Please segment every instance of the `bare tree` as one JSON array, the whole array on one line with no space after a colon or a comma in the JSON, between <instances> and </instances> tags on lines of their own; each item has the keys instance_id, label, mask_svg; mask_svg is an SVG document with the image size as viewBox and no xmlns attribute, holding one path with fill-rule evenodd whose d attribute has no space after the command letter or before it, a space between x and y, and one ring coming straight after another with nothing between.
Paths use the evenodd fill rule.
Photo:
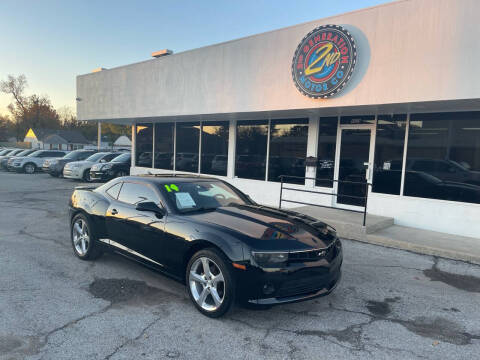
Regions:
<instances>
[{"instance_id":1,"label":"bare tree","mask_svg":"<svg viewBox=\"0 0 480 360\"><path fill-rule=\"evenodd\" d=\"M24 114L26 110L25 105L26 99L24 95L25 88L28 86L26 78L24 74L22 74L17 77L10 75L7 76L7 80L0 80L0 91L6 94L12 95L15 100L17 107L21 109ZM9 109L11 111L10 106Z\"/></svg>"}]
</instances>

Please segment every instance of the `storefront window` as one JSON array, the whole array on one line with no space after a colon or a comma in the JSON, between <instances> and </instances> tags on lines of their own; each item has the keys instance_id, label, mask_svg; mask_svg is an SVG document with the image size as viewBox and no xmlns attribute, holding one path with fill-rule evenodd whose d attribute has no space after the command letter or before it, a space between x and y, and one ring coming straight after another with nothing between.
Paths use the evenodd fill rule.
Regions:
<instances>
[{"instance_id":1,"label":"storefront window","mask_svg":"<svg viewBox=\"0 0 480 360\"><path fill-rule=\"evenodd\" d=\"M480 203L480 112L461 112L451 113L411 114L410 122L407 158L404 188L404 195L437 199L475 203Z\"/></svg>"},{"instance_id":2,"label":"storefront window","mask_svg":"<svg viewBox=\"0 0 480 360\"><path fill-rule=\"evenodd\" d=\"M284 181L289 183L304 184L305 170L305 161L307 148L308 126L308 119L288 119L286 120L271 120L268 174L268 181L280 181L279 175L286 175L300 177L302 179L292 178L285 178Z\"/></svg>"},{"instance_id":3,"label":"storefront window","mask_svg":"<svg viewBox=\"0 0 480 360\"><path fill-rule=\"evenodd\" d=\"M202 135L201 158L201 173L215 175L226 176L227 174L229 127L229 123L225 121L226 122L202 122L202 130L201 137Z\"/></svg>"},{"instance_id":4,"label":"storefront window","mask_svg":"<svg viewBox=\"0 0 480 360\"><path fill-rule=\"evenodd\" d=\"M199 156L199 135L200 125L198 122L190 123L184 123L178 122L176 125L176 153L175 168L177 171L198 172Z\"/></svg>"},{"instance_id":5,"label":"storefront window","mask_svg":"<svg viewBox=\"0 0 480 360\"><path fill-rule=\"evenodd\" d=\"M268 121L266 120L254 121L237 121L237 128L236 152L235 171L235 176L241 178L265 180L266 170L267 141L268 133Z\"/></svg>"},{"instance_id":6,"label":"storefront window","mask_svg":"<svg viewBox=\"0 0 480 360\"><path fill-rule=\"evenodd\" d=\"M155 123L155 150L154 167L160 169L173 170L174 137L174 123Z\"/></svg>"},{"instance_id":7,"label":"storefront window","mask_svg":"<svg viewBox=\"0 0 480 360\"><path fill-rule=\"evenodd\" d=\"M344 125L349 124L353 125L362 124L374 124L375 122L375 116L373 115L366 115L362 116L342 116L340 119L340 124Z\"/></svg>"},{"instance_id":8,"label":"storefront window","mask_svg":"<svg viewBox=\"0 0 480 360\"><path fill-rule=\"evenodd\" d=\"M137 124L136 129L137 132L136 137L136 166L143 167L147 167L152 168L153 135L153 124Z\"/></svg>"},{"instance_id":9,"label":"storefront window","mask_svg":"<svg viewBox=\"0 0 480 360\"><path fill-rule=\"evenodd\" d=\"M319 127L317 158L318 159L316 177L316 186L333 187L334 169L336 145L338 118L336 117L324 117L320 118Z\"/></svg>"},{"instance_id":10,"label":"storefront window","mask_svg":"<svg viewBox=\"0 0 480 360\"><path fill-rule=\"evenodd\" d=\"M405 138L407 116L404 114L396 115L378 115L375 149L375 157L373 177L373 185L372 190L373 192L389 194L400 195L402 169L403 165L404 142Z\"/></svg>"}]
</instances>

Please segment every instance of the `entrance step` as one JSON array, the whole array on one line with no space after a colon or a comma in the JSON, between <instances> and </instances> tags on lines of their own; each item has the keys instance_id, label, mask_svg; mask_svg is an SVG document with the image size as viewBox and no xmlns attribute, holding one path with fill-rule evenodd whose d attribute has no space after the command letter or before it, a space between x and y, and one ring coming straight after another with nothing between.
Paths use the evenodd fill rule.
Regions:
<instances>
[{"instance_id":1,"label":"entrance step","mask_svg":"<svg viewBox=\"0 0 480 360\"><path fill-rule=\"evenodd\" d=\"M335 228L339 237L349 239L366 241L367 235L389 227L395 223L393 218L367 214L366 225L367 226L363 227L363 213L360 213L331 208L326 208L311 206L304 206L294 208L295 211L308 215L325 222Z\"/></svg>"},{"instance_id":2,"label":"entrance step","mask_svg":"<svg viewBox=\"0 0 480 360\"><path fill-rule=\"evenodd\" d=\"M480 239L449 234L402 226L394 224L393 218L371 215L367 215L366 228L363 227L363 214L343 210L310 206L295 207L294 210L325 222L335 227L340 238L355 240L378 245L411 251L417 253L431 255L455 260L459 260L480 265Z\"/></svg>"}]
</instances>

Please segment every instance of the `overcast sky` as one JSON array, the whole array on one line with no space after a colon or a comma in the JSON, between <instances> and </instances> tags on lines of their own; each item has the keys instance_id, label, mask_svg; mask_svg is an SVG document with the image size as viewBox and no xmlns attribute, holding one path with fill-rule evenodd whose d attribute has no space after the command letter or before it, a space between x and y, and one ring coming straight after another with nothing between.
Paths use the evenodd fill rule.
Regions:
<instances>
[{"instance_id":1,"label":"overcast sky","mask_svg":"<svg viewBox=\"0 0 480 360\"><path fill-rule=\"evenodd\" d=\"M166 48L178 52L259 33L387 2L391 0L209 0L75 0L0 0L0 79L5 79L8 74L18 75L23 73L27 76L29 87L26 94L36 93L49 96L56 108L64 106L75 107L75 75L87 73L99 66L109 68L148 59L151 52ZM10 97L0 94L0 114L7 112L6 106L11 102Z\"/></svg>"}]
</instances>

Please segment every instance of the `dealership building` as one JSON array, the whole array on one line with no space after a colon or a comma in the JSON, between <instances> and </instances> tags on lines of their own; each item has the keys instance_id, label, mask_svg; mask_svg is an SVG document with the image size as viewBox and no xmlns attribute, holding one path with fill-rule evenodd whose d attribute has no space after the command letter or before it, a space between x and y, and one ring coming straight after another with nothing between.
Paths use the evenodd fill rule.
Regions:
<instances>
[{"instance_id":1,"label":"dealership building","mask_svg":"<svg viewBox=\"0 0 480 360\"><path fill-rule=\"evenodd\" d=\"M180 53L158 52L151 60L77 76L77 119L132 125L132 174L155 173L190 173L217 176L236 186L261 204L279 206L281 178L290 190L284 190L282 206L293 207L306 203L350 210L361 210L365 205L364 197L368 194L367 213L393 218L396 224L466 236L480 238L480 27L478 23L480 0L402 0Z\"/></svg>"}]
</instances>

